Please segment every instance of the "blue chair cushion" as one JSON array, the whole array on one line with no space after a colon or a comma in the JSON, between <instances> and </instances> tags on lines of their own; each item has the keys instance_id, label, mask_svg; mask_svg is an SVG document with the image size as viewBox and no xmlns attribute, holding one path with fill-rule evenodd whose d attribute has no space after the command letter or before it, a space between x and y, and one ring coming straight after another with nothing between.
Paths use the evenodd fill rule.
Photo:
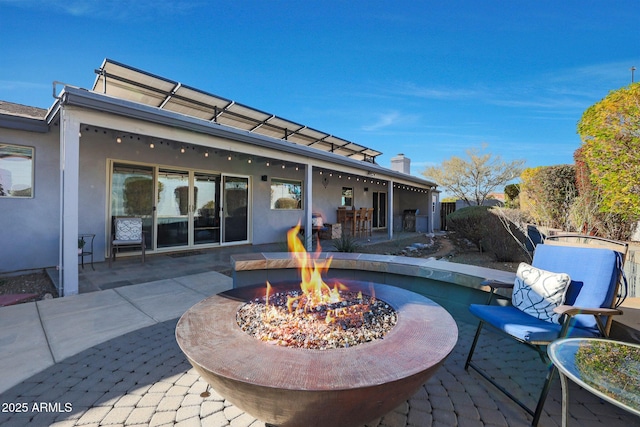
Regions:
<instances>
[{"instance_id":1,"label":"blue chair cushion","mask_svg":"<svg viewBox=\"0 0 640 427\"><path fill-rule=\"evenodd\" d=\"M614 302L616 286L620 274L621 254L611 249L547 245L541 244L536 247L532 264L534 266L549 271L566 273L570 276L571 280L565 296L565 304L587 308L610 308ZM575 317L576 327L597 331L597 325L594 317L590 315L579 315Z\"/></svg>"},{"instance_id":2,"label":"blue chair cushion","mask_svg":"<svg viewBox=\"0 0 640 427\"><path fill-rule=\"evenodd\" d=\"M486 323L522 341L529 343L548 343L558 338L561 331L562 326L558 324L545 321L529 315L518 309L512 306L502 306L475 304L471 304L469 307L470 312ZM570 329L568 336L575 337L593 337L599 335L592 330L575 327Z\"/></svg>"}]
</instances>

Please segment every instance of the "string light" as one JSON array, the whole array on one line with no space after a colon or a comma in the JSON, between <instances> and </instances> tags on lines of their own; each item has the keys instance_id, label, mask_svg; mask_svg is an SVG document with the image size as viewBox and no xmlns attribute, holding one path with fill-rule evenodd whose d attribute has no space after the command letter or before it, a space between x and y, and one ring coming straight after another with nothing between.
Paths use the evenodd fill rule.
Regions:
<instances>
[{"instance_id":1,"label":"string light","mask_svg":"<svg viewBox=\"0 0 640 427\"><path fill-rule=\"evenodd\" d=\"M122 139L119 135L116 139L116 141L118 144L122 143Z\"/></svg>"},{"instance_id":2,"label":"string light","mask_svg":"<svg viewBox=\"0 0 640 427\"><path fill-rule=\"evenodd\" d=\"M149 146L151 149L155 148L155 146L153 142L152 141L149 145Z\"/></svg>"}]
</instances>

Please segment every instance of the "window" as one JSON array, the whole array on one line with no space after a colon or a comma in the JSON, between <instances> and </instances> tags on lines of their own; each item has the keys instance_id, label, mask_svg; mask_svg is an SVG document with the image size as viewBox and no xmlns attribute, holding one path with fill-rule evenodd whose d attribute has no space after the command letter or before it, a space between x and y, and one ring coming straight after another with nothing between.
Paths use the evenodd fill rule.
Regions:
<instances>
[{"instance_id":1,"label":"window","mask_svg":"<svg viewBox=\"0 0 640 427\"><path fill-rule=\"evenodd\" d=\"M271 183L271 201L270 203L271 209L302 209L302 181L296 181L272 178Z\"/></svg>"},{"instance_id":2,"label":"window","mask_svg":"<svg viewBox=\"0 0 640 427\"><path fill-rule=\"evenodd\" d=\"M33 170L34 148L19 146L0 143L0 197L17 197L28 198L33 197Z\"/></svg>"},{"instance_id":3,"label":"window","mask_svg":"<svg viewBox=\"0 0 640 427\"><path fill-rule=\"evenodd\" d=\"M353 205L353 188L351 187L342 187L341 206L352 207Z\"/></svg>"}]
</instances>

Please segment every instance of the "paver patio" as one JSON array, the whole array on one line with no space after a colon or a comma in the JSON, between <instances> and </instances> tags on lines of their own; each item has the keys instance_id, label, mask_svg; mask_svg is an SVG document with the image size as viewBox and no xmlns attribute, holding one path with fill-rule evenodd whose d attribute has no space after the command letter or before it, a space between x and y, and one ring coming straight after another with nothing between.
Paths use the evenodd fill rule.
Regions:
<instances>
[{"instance_id":1,"label":"paver patio","mask_svg":"<svg viewBox=\"0 0 640 427\"><path fill-rule=\"evenodd\" d=\"M85 282L90 288L100 281L103 290L66 298L0 308L0 425L73 426L120 425L131 426L265 426L213 392L207 399L199 396L207 386L189 364L175 342L175 328L178 316L201 298L231 288L231 278L212 271L226 263L230 253L176 258L159 273L160 257L155 262L152 256L144 266L134 259L119 259L111 271L99 263L93 276ZM531 417L475 373L465 371L463 367L476 325L456 319L459 329L458 343L442 368L406 402L384 417L369 424L370 427L487 426L529 426ZM491 335L481 340L474 359L530 405L534 404L546 371L537 354L529 348L489 331L483 331ZM625 427L639 424L639 419L571 384L570 426L588 426ZM561 402L560 384L556 379L544 408L539 426L560 426ZM143 280L146 273L153 273L154 279ZM495 348L500 348L500 359L495 358ZM105 301L113 309L104 311ZM26 408L26 412L16 412L16 408Z\"/></svg>"},{"instance_id":2,"label":"paver patio","mask_svg":"<svg viewBox=\"0 0 640 427\"><path fill-rule=\"evenodd\" d=\"M175 319L161 321L103 342L60 361L14 386L2 394L1 403L27 403L27 413L0 412L0 423L13 426L30 425L78 426L93 425L159 426L164 425L195 426L264 426L261 422L246 414L213 392L210 397L202 398L200 394L207 386L188 363L175 343ZM458 321L460 338L456 347L440 370L404 404L382 418L367 425L380 427L473 426L524 426L529 424L530 417L476 374L465 371L463 365L476 326ZM544 367L534 351L488 331L493 338L481 340L487 346L501 349L502 360L496 361L487 347L478 350L478 358L489 371L516 386L516 394L532 403L544 374ZM571 425L588 426L626 427L637 423L638 419L572 385L571 396ZM555 381L541 421L540 426L555 426L560 424L560 381ZM145 310L160 310L170 299L162 303L156 297L147 297L156 300L157 304L150 304ZM129 295L140 292L146 285L134 285L126 290ZM174 292L178 296L185 292L181 286ZM161 293L167 295L166 284ZM43 403L43 412L37 412Z\"/></svg>"}]
</instances>

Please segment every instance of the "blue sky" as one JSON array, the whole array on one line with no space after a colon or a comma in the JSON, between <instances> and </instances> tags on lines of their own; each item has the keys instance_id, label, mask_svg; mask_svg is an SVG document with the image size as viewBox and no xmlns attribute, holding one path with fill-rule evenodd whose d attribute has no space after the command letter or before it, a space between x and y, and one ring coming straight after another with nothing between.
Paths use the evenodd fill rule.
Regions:
<instances>
[{"instance_id":1,"label":"blue sky","mask_svg":"<svg viewBox=\"0 0 640 427\"><path fill-rule=\"evenodd\" d=\"M47 108L51 105L53 80L90 89L103 58L109 58L382 151L377 163L389 167L390 158L401 152L411 159L413 175L454 155L464 156L466 149L488 144L486 150L507 160L525 159L527 167L573 163L573 152L581 145L575 127L584 110L614 90L631 83L631 66L640 67L640 1L499 1L495 0L403 1L272 1L181 0L175 1L129 0L0 0L0 100Z\"/></svg>"}]
</instances>

